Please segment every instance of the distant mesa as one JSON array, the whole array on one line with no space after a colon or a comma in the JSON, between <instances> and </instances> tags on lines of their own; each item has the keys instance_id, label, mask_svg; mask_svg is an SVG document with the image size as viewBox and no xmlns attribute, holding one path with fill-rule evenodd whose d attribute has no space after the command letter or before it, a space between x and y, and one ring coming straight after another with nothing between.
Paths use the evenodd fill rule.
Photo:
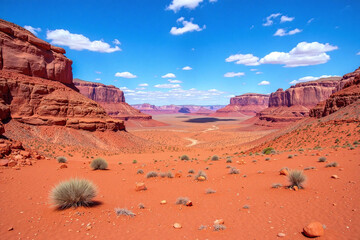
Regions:
<instances>
[{"instance_id":1,"label":"distant mesa","mask_svg":"<svg viewBox=\"0 0 360 240\"><path fill-rule=\"evenodd\" d=\"M178 112L181 113L190 113L191 112L189 108L185 107L183 107L179 109Z\"/></svg>"},{"instance_id":2,"label":"distant mesa","mask_svg":"<svg viewBox=\"0 0 360 240\"><path fill-rule=\"evenodd\" d=\"M179 113L180 108L187 108L189 109L191 114L194 115L208 115L221 108L225 106L221 105L206 105L202 106L196 105L168 105L158 106L152 105L148 103L145 103L141 104L137 104L131 105L135 108L141 111L141 112L153 115L162 114L174 114Z\"/></svg>"}]
</instances>

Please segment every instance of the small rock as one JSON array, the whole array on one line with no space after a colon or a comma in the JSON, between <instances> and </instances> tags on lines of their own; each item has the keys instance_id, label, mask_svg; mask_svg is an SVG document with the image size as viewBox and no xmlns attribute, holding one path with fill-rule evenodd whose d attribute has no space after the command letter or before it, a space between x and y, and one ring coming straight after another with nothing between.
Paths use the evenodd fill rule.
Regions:
<instances>
[{"instance_id":1,"label":"small rock","mask_svg":"<svg viewBox=\"0 0 360 240\"><path fill-rule=\"evenodd\" d=\"M181 178L182 176L182 174L180 173L175 173L175 178Z\"/></svg>"},{"instance_id":2,"label":"small rock","mask_svg":"<svg viewBox=\"0 0 360 240\"><path fill-rule=\"evenodd\" d=\"M289 174L289 172L285 169L281 169L280 171L280 175L283 175L288 176Z\"/></svg>"},{"instance_id":3,"label":"small rock","mask_svg":"<svg viewBox=\"0 0 360 240\"><path fill-rule=\"evenodd\" d=\"M217 225L222 224L220 225L224 224L224 220L222 219L218 219L214 221L214 225Z\"/></svg>"},{"instance_id":4,"label":"small rock","mask_svg":"<svg viewBox=\"0 0 360 240\"><path fill-rule=\"evenodd\" d=\"M135 190L138 191L142 191L147 190L147 188L145 184L146 183L141 183L143 182L139 183L136 183L136 185Z\"/></svg>"},{"instance_id":5,"label":"small rock","mask_svg":"<svg viewBox=\"0 0 360 240\"><path fill-rule=\"evenodd\" d=\"M1 159L0 162L0 166L7 166L9 162L9 160L7 159Z\"/></svg>"},{"instance_id":6,"label":"small rock","mask_svg":"<svg viewBox=\"0 0 360 240\"><path fill-rule=\"evenodd\" d=\"M331 178L338 179L340 178L336 175L332 175Z\"/></svg>"},{"instance_id":7,"label":"small rock","mask_svg":"<svg viewBox=\"0 0 360 240\"><path fill-rule=\"evenodd\" d=\"M294 191L298 191L300 189L296 186L294 186L293 189Z\"/></svg>"},{"instance_id":8,"label":"small rock","mask_svg":"<svg viewBox=\"0 0 360 240\"><path fill-rule=\"evenodd\" d=\"M8 231L13 231L14 229L15 228L12 227L8 228Z\"/></svg>"},{"instance_id":9,"label":"small rock","mask_svg":"<svg viewBox=\"0 0 360 240\"><path fill-rule=\"evenodd\" d=\"M8 163L8 167L15 167L17 164L17 162L13 160L10 160Z\"/></svg>"},{"instance_id":10,"label":"small rock","mask_svg":"<svg viewBox=\"0 0 360 240\"><path fill-rule=\"evenodd\" d=\"M186 206L193 206L193 205L192 201L189 200L186 204Z\"/></svg>"},{"instance_id":11,"label":"small rock","mask_svg":"<svg viewBox=\"0 0 360 240\"><path fill-rule=\"evenodd\" d=\"M205 181L207 179L203 176L200 176L196 179L199 181Z\"/></svg>"},{"instance_id":12,"label":"small rock","mask_svg":"<svg viewBox=\"0 0 360 240\"><path fill-rule=\"evenodd\" d=\"M324 230L323 225L319 222L313 222L303 228L304 234L309 237L318 237L324 235Z\"/></svg>"},{"instance_id":13,"label":"small rock","mask_svg":"<svg viewBox=\"0 0 360 240\"><path fill-rule=\"evenodd\" d=\"M173 226L175 229L181 229L182 228L181 224L177 223L174 223Z\"/></svg>"},{"instance_id":14,"label":"small rock","mask_svg":"<svg viewBox=\"0 0 360 240\"><path fill-rule=\"evenodd\" d=\"M159 203L162 205L166 204L168 202L165 200L163 200Z\"/></svg>"},{"instance_id":15,"label":"small rock","mask_svg":"<svg viewBox=\"0 0 360 240\"><path fill-rule=\"evenodd\" d=\"M280 237L285 237L287 235L283 233L278 233L277 236Z\"/></svg>"},{"instance_id":16,"label":"small rock","mask_svg":"<svg viewBox=\"0 0 360 240\"><path fill-rule=\"evenodd\" d=\"M65 164L61 164L59 168L60 169L64 169L69 167Z\"/></svg>"},{"instance_id":17,"label":"small rock","mask_svg":"<svg viewBox=\"0 0 360 240\"><path fill-rule=\"evenodd\" d=\"M20 153L23 157L28 158L31 156L30 152L24 151L20 151Z\"/></svg>"}]
</instances>

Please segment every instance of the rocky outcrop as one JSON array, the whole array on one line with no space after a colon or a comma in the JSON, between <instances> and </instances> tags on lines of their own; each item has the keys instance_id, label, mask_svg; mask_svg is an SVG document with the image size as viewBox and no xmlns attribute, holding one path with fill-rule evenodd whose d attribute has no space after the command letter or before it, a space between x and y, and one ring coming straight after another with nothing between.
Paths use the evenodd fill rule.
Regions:
<instances>
[{"instance_id":1,"label":"rocky outcrop","mask_svg":"<svg viewBox=\"0 0 360 240\"><path fill-rule=\"evenodd\" d=\"M72 128L93 131L98 130L102 131L107 130L115 131L124 129L123 121L112 119L108 116L103 108L95 102L85 97L79 93L59 82L35 77L30 77L25 75L7 71L0 71L0 77L1 109L7 109L3 112L1 120L10 119L14 119L20 122L33 125L55 125L64 126Z\"/></svg>"},{"instance_id":2,"label":"rocky outcrop","mask_svg":"<svg viewBox=\"0 0 360 240\"><path fill-rule=\"evenodd\" d=\"M264 109L268 107L269 97L269 95L252 93L248 93L246 94L245 94L233 97L230 100L230 104L223 108L217 110L215 114L212 115L216 116L237 116L235 115L241 116L248 115L253 116L257 113Z\"/></svg>"},{"instance_id":3,"label":"rocky outcrop","mask_svg":"<svg viewBox=\"0 0 360 240\"><path fill-rule=\"evenodd\" d=\"M200 107L199 110L198 110L192 114L197 115L202 115L206 116L210 115L214 113L215 112L209 109L204 107Z\"/></svg>"},{"instance_id":4,"label":"rocky outcrop","mask_svg":"<svg viewBox=\"0 0 360 240\"><path fill-rule=\"evenodd\" d=\"M337 111L341 108L343 108L359 100L360 98L360 68L351 73L345 75L340 81L338 88L342 89L331 95L328 99L320 103L310 111L310 116L319 118L327 116Z\"/></svg>"},{"instance_id":5,"label":"rocky outcrop","mask_svg":"<svg viewBox=\"0 0 360 240\"><path fill-rule=\"evenodd\" d=\"M185 107L183 107L179 109L178 112L181 113L190 113L191 112L189 108Z\"/></svg>"},{"instance_id":6,"label":"rocky outcrop","mask_svg":"<svg viewBox=\"0 0 360 240\"><path fill-rule=\"evenodd\" d=\"M148 120L152 119L152 116L143 113L127 104L125 101L124 93L118 88L112 85L107 85L100 83L89 82L78 79L74 79L74 84L79 91L82 95L95 101L102 106L109 115L114 118L125 120L135 119L142 120Z\"/></svg>"},{"instance_id":7,"label":"rocky outcrop","mask_svg":"<svg viewBox=\"0 0 360 240\"><path fill-rule=\"evenodd\" d=\"M30 76L38 77L61 82L65 84L72 84L72 61L64 56L65 50L59 47L55 47L33 35L32 33L21 27L9 22L0 19L0 70L6 70L23 74Z\"/></svg>"},{"instance_id":8,"label":"rocky outcrop","mask_svg":"<svg viewBox=\"0 0 360 240\"><path fill-rule=\"evenodd\" d=\"M257 114L260 120L271 122L291 122L299 120L309 115L310 109L320 102L328 98L335 91L340 79L332 77L309 82L299 83L293 86L286 90L280 89L270 95L269 102L269 107L263 110Z\"/></svg>"}]
</instances>

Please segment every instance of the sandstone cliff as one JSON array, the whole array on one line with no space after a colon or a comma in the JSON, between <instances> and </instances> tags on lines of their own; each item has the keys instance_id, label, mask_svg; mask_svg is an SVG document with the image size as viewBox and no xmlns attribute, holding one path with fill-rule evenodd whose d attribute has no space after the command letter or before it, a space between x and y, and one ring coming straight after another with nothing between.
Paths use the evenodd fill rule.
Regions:
<instances>
[{"instance_id":1,"label":"sandstone cliff","mask_svg":"<svg viewBox=\"0 0 360 240\"><path fill-rule=\"evenodd\" d=\"M217 110L215 114L212 115L216 116L241 116L248 115L253 116L257 113L266 108L267 108L269 99L269 95L252 93L248 93L246 94L245 94L233 97L230 100L230 104L223 108Z\"/></svg>"},{"instance_id":2,"label":"sandstone cliff","mask_svg":"<svg viewBox=\"0 0 360 240\"><path fill-rule=\"evenodd\" d=\"M352 104L360 99L360 67L358 69L351 73L344 75L342 79L341 79L337 88L341 89L333 94L328 98L320 103L310 111L310 116L313 117L318 117L318 118L327 116L339 110L340 109Z\"/></svg>"}]
</instances>

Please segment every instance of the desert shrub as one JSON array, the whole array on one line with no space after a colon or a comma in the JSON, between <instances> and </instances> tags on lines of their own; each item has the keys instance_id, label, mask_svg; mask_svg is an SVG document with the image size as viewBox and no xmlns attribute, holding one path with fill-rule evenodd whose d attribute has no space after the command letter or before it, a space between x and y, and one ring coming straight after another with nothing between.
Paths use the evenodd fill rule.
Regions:
<instances>
[{"instance_id":1,"label":"desert shrub","mask_svg":"<svg viewBox=\"0 0 360 240\"><path fill-rule=\"evenodd\" d=\"M177 197L176 204L179 205L186 205L186 204L189 200L189 198L185 197L179 197L178 199Z\"/></svg>"},{"instance_id":2,"label":"desert shrub","mask_svg":"<svg viewBox=\"0 0 360 240\"><path fill-rule=\"evenodd\" d=\"M133 160L132 163L135 164L137 163L137 160Z\"/></svg>"},{"instance_id":3,"label":"desert shrub","mask_svg":"<svg viewBox=\"0 0 360 240\"><path fill-rule=\"evenodd\" d=\"M353 144L356 145L360 143L358 141L354 141Z\"/></svg>"},{"instance_id":4,"label":"desert shrub","mask_svg":"<svg viewBox=\"0 0 360 240\"><path fill-rule=\"evenodd\" d=\"M226 161L226 163L232 163L232 159L228 158Z\"/></svg>"},{"instance_id":5,"label":"desert shrub","mask_svg":"<svg viewBox=\"0 0 360 240\"><path fill-rule=\"evenodd\" d=\"M200 170L197 174L196 176L195 174L195 179L197 179L201 176L205 178L206 181L207 177L206 173Z\"/></svg>"},{"instance_id":6,"label":"desert shrub","mask_svg":"<svg viewBox=\"0 0 360 240\"><path fill-rule=\"evenodd\" d=\"M219 231L227 229L226 228L226 226L221 224L215 224L213 227L214 231Z\"/></svg>"},{"instance_id":7,"label":"desert shrub","mask_svg":"<svg viewBox=\"0 0 360 240\"><path fill-rule=\"evenodd\" d=\"M128 216L133 217L137 215L135 214L131 211L125 208L116 208L114 209L117 216L122 216L120 215L126 216Z\"/></svg>"},{"instance_id":8,"label":"desert shrub","mask_svg":"<svg viewBox=\"0 0 360 240\"><path fill-rule=\"evenodd\" d=\"M227 165L226 168L231 168L231 166L229 165Z\"/></svg>"},{"instance_id":9,"label":"desert shrub","mask_svg":"<svg viewBox=\"0 0 360 240\"><path fill-rule=\"evenodd\" d=\"M144 171L142 169L138 169L140 170L137 170L137 174L144 174Z\"/></svg>"},{"instance_id":10,"label":"desert shrub","mask_svg":"<svg viewBox=\"0 0 360 240\"><path fill-rule=\"evenodd\" d=\"M200 225L198 229L199 230L203 230L207 228L208 227L204 225Z\"/></svg>"},{"instance_id":11,"label":"desert shrub","mask_svg":"<svg viewBox=\"0 0 360 240\"><path fill-rule=\"evenodd\" d=\"M328 164L324 167L337 167L338 165L338 163L336 162L332 162Z\"/></svg>"},{"instance_id":12,"label":"desert shrub","mask_svg":"<svg viewBox=\"0 0 360 240\"><path fill-rule=\"evenodd\" d=\"M272 188L278 188L282 187L282 184L278 183L273 183L272 186Z\"/></svg>"},{"instance_id":13,"label":"desert shrub","mask_svg":"<svg viewBox=\"0 0 360 240\"><path fill-rule=\"evenodd\" d=\"M238 174L241 172L239 170L234 167L229 170L229 174Z\"/></svg>"},{"instance_id":14,"label":"desert shrub","mask_svg":"<svg viewBox=\"0 0 360 240\"><path fill-rule=\"evenodd\" d=\"M151 171L146 174L146 178L151 178L159 176L158 175L158 173L154 171Z\"/></svg>"},{"instance_id":15,"label":"desert shrub","mask_svg":"<svg viewBox=\"0 0 360 240\"><path fill-rule=\"evenodd\" d=\"M315 167L311 166L309 167L305 167L304 170L310 170L317 169Z\"/></svg>"},{"instance_id":16,"label":"desert shrub","mask_svg":"<svg viewBox=\"0 0 360 240\"><path fill-rule=\"evenodd\" d=\"M270 161L270 158L265 158L265 161Z\"/></svg>"},{"instance_id":17,"label":"desert shrub","mask_svg":"<svg viewBox=\"0 0 360 240\"><path fill-rule=\"evenodd\" d=\"M138 209L145 209L145 205L143 203L139 203L138 207L140 208Z\"/></svg>"},{"instance_id":18,"label":"desert shrub","mask_svg":"<svg viewBox=\"0 0 360 240\"><path fill-rule=\"evenodd\" d=\"M241 208L245 209L249 209L251 208L247 205L245 205Z\"/></svg>"},{"instance_id":19,"label":"desert shrub","mask_svg":"<svg viewBox=\"0 0 360 240\"><path fill-rule=\"evenodd\" d=\"M186 155L182 155L180 158L180 160L184 160L187 161L191 159Z\"/></svg>"},{"instance_id":20,"label":"desert shrub","mask_svg":"<svg viewBox=\"0 0 360 240\"><path fill-rule=\"evenodd\" d=\"M212 194L216 193L216 191L212 189L208 188L210 189L206 189L205 193L208 194Z\"/></svg>"},{"instance_id":21,"label":"desert shrub","mask_svg":"<svg viewBox=\"0 0 360 240\"><path fill-rule=\"evenodd\" d=\"M56 186L52 190L50 194L50 198L52 201L58 208L63 209L71 207L88 206L92 203L92 199L96 196L96 189L95 185L91 182L87 180L83 179L69 179L71 180L61 182Z\"/></svg>"},{"instance_id":22,"label":"desert shrub","mask_svg":"<svg viewBox=\"0 0 360 240\"><path fill-rule=\"evenodd\" d=\"M299 170L290 170L289 172L288 179L291 185L289 186L292 187L297 186L298 188L302 188L304 183L306 179L306 177L303 173L303 171Z\"/></svg>"},{"instance_id":23,"label":"desert shrub","mask_svg":"<svg viewBox=\"0 0 360 240\"><path fill-rule=\"evenodd\" d=\"M67 158L63 156L61 156L57 157L58 164L59 163L66 163L67 162Z\"/></svg>"},{"instance_id":24,"label":"desert shrub","mask_svg":"<svg viewBox=\"0 0 360 240\"><path fill-rule=\"evenodd\" d=\"M214 155L211 157L211 161L218 161L219 159L220 158L216 155Z\"/></svg>"},{"instance_id":25,"label":"desert shrub","mask_svg":"<svg viewBox=\"0 0 360 240\"><path fill-rule=\"evenodd\" d=\"M254 159L254 160L251 161L254 163L256 163L258 161Z\"/></svg>"},{"instance_id":26,"label":"desert shrub","mask_svg":"<svg viewBox=\"0 0 360 240\"><path fill-rule=\"evenodd\" d=\"M271 147L266 147L268 148L263 149L262 153L267 155L271 154L274 149Z\"/></svg>"},{"instance_id":27,"label":"desert shrub","mask_svg":"<svg viewBox=\"0 0 360 240\"><path fill-rule=\"evenodd\" d=\"M318 162L326 162L327 158L326 160L326 157L320 157L318 160Z\"/></svg>"},{"instance_id":28,"label":"desert shrub","mask_svg":"<svg viewBox=\"0 0 360 240\"><path fill-rule=\"evenodd\" d=\"M192 169L191 168L188 172L188 173L192 174L196 172Z\"/></svg>"},{"instance_id":29,"label":"desert shrub","mask_svg":"<svg viewBox=\"0 0 360 240\"><path fill-rule=\"evenodd\" d=\"M159 174L159 175L161 178L165 178L167 174L168 173L162 172L160 173Z\"/></svg>"},{"instance_id":30,"label":"desert shrub","mask_svg":"<svg viewBox=\"0 0 360 240\"><path fill-rule=\"evenodd\" d=\"M97 158L92 161L90 165L93 170L103 170L107 169L108 165L108 164L105 160L101 158Z\"/></svg>"},{"instance_id":31,"label":"desert shrub","mask_svg":"<svg viewBox=\"0 0 360 240\"><path fill-rule=\"evenodd\" d=\"M171 173L170 171L166 173L166 177L169 178L174 178L174 174L173 176L172 171Z\"/></svg>"},{"instance_id":32,"label":"desert shrub","mask_svg":"<svg viewBox=\"0 0 360 240\"><path fill-rule=\"evenodd\" d=\"M293 155L288 155L288 158L291 159L293 158Z\"/></svg>"}]
</instances>

